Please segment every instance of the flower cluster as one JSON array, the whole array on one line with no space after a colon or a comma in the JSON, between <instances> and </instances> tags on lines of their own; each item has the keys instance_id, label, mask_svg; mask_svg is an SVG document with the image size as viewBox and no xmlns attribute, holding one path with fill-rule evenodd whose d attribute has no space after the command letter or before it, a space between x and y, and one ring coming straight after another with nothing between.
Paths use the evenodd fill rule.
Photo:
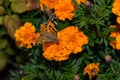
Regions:
<instances>
[{"instance_id":1,"label":"flower cluster","mask_svg":"<svg viewBox=\"0 0 120 80\"><path fill-rule=\"evenodd\" d=\"M33 43L34 45L34 40L39 37L39 33L35 33L35 28L31 23L27 22L25 24L15 31L14 35L15 39L17 45L23 47L28 48L32 48Z\"/></svg>"},{"instance_id":2,"label":"flower cluster","mask_svg":"<svg viewBox=\"0 0 120 80\"><path fill-rule=\"evenodd\" d=\"M88 43L88 39L86 35L81 31L78 30L78 27L72 26L70 26L66 28L60 31L59 31L57 35L58 35L58 43L51 44L44 52L43 55L46 59L51 60L59 61L66 60L68 59L70 54L72 53L77 54L77 53L82 51L82 46Z\"/></svg>"},{"instance_id":3,"label":"flower cluster","mask_svg":"<svg viewBox=\"0 0 120 80\"><path fill-rule=\"evenodd\" d=\"M117 14L117 21L120 25L120 0L114 0L114 2L112 6L112 11L116 16Z\"/></svg>"},{"instance_id":4,"label":"flower cluster","mask_svg":"<svg viewBox=\"0 0 120 80\"><path fill-rule=\"evenodd\" d=\"M92 64L88 64L84 69L84 75L87 74L89 75L89 79L91 80L92 77L97 76L99 71L100 71L99 68L100 63L95 63L97 64L93 63L90 63Z\"/></svg>"},{"instance_id":5,"label":"flower cluster","mask_svg":"<svg viewBox=\"0 0 120 80\"><path fill-rule=\"evenodd\" d=\"M110 37L116 38L115 39L114 41L110 41L110 45L115 49L116 49L120 50L120 25L114 26L116 25L112 25L111 28L113 28L117 30L113 32L111 32Z\"/></svg>"},{"instance_id":6,"label":"flower cluster","mask_svg":"<svg viewBox=\"0 0 120 80\"><path fill-rule=\"evenodd\" d=\"M48 8L53 9L56 11L54 12L56 16L57 16L59 20L61 20L65 21L65 19L67 19L72 20L72 19L75 14L76 13L72 12L76 10L76 7L72 0L40 0L40 6L43 11L43 6L41 5L44 5ZM77 0L77 2L78 4L86 2L86 0Z\"/></svg>"}]
</instances>

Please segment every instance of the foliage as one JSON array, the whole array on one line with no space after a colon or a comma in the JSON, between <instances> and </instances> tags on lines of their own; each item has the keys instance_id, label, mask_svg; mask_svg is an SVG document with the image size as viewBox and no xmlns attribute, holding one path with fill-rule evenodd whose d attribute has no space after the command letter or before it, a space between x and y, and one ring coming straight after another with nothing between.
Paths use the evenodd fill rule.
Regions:
<instances>
[{"instance_id":1,"label":"foliage","mask_svg":"<svg viewBox=\"0 0 120 80\"><path fill-rule=\"evenodd\" d=\"M89 0L90 3L88 4L85 3L77 4L76 0L73 0L77 7L77 10L74 12L76 13L72 20L67 19L64 21L57 19L57 30L60 31L64 29L68 26L75 25L73 26L78 26L79 30L83 31L86 36L87 34L88 40L88 44L82 47L83 51L76 54L72 54L70 55L68 60L58 62L53 60L53 61L46 60L43 56L43 52L42 47L41 45L37 45L30 49L28 49L21 47L17 47L13 38L9 37L9 36L13 35L11 30L14 28L16 30L15 28L19 28L11 24L11 22L6 28L5 25L9 23L4 22L4 24L0 24L0 45L1 43L0 49L0 59L6 60L5 65L10 61L10 63L14 63L19 65L19 67L17 67L17 70L10 71L11 77L10 75L10 80L74 80L75 75L78 75L80 78L80 80L89 80L89 79L88 75L84 75L83 73L85 66L91 63L100 63L100 71L98 75L92 78L92 80L120 80L120 54L119 56L120 51L112 48L109 44L110 40L115 40L109 36L112 31L114 31L114 29L112 29L108 26L117 24L116 20L116 16L112 13L112 5L114 1L115 0ZM49 18L46 11L43 12L38 9L29 11L26 10L28 9L22 9L23 6L18 11L17 7L21 6L21 4L25 5L25 3L24 0L22 0L23 4L22 3L18 5L16 5L16 1L12 0L11 0L7 2L7 0L1 0L0 3L1 6L5 7L6 11L4 14L0 16L1 17L8 15L11 16L9 15L17 14L20 18L20 25L25 23L26 22L31 22L36 28L37 32L39 32L39 28L42 23L46 22ZM108 62L106 60L106 56L109 55L113 58ZM12 60L10 56L14 56L16 60L14 61ZM4 70L1 68L1 64L0 66L0 70ZM18 20L16 18L13 22ZM8 28L10 31L10 33L8 33ZM12 6L9 9L8 6ZM20 71L24 71L21 74ZM12 29L10 28L11 26L10 25L12 25ZM1 58L1 56L6 56L4 57ZM15 9L14 7L15 5L16 7Z\"/></svg>"}]
</instances>

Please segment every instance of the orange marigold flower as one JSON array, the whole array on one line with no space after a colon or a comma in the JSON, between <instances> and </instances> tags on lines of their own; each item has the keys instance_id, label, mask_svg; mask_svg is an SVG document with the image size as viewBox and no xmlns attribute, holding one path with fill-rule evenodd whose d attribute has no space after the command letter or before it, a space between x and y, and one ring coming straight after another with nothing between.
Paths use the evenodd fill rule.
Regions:
<instances>
[{"instance_id":1,"label":"orange marigold flower","mask_svg":"<svg viewBox=\"0 0 120 80\"><path fill-rule=\"evenodd\" d=\"M66 47L62 45L65 45L59 42L58 44L54 44L47 48L48 49L44 51L43 56L48 60L53 60L58 61L67 60L71 52L71 51L66 48L64 48Z\"/></svg>"},{"instance_id":2,"label":"orange marigold flower","mask_svg":"<svg viewBox=\"0 0 120 80\"><path fill-rule=\"evenodd\" d=\"M68 27L63 30L59 31L57 35L59 36L57 37L59 41L57 42L59 43L55 43L48 46L50 47L46 47L48 48L44 51L43 55L46 59L51 60L59 61L66 60L68 59L70 54L73 53L75 54L82 51L82 46L88 43L88 39L86 35L84 34L83 33L83 32L78 30L78 27L72 26L70 26Z\"/></svg>"},{"instance_id":3,"label":"orange marigold flower","mask_svg":"<svg viewBox=\"0 0 120 80\"><path fill-rule=\"evenodd\" d=\"M25 24L15 31L14 35L16 43L18 46L29 48L32 48L33 43L34 45L34 40L39 37L39 33L35 33L35 28L31 23L27 22Z\"/></svg>"},{"instance_id":4,"label":"orange marigold flower","mask_svg":"<svg viewBox=\"0 0 120 80\"><path fill-rule=\"evenodd\" d=\"M53 9L59 0L40 0L40 4L42 4L49 8Z\"/></svg>"},{"instance_id":5,"label":"orange marigold flower","mask_svg":"<svg viewBox=\"0 0 120 80\"><path fill-rule=\"evenodd\" d=\"M43 6L46 6L47 8L54 9L54 12L58 19L61 20L65 21L65 19L67 19L72 20L74 15L76 14L74 12L77 8L73 2L72 0L39 0L40 2L40 8L43 12L44 10ZM86 0L77 0L78 4L86 2Z\"/></svg>"},{"instance_id":6,"label":"orange marigold flower","mask_svg":"<svg viewBox=\"0 0 120 80\"><path fill-rule=\"evenodd\" d=\"M119 19L120 15L120 0L114 0L114 2L112 6L112 11L116 16L117 14L118 19L117 17L117 21L120 25L120 17Z\"/></svg>"},{"instance_id":7,"label":"orange marigold flower","mask_svg":"<svg viewBox=\"0 0 120 80\"><path fill-rule=\"evenodd\" d=\"M59 32L58 33L58 40L60 41L64 41L67 49L71 50L73 53L77 53L82 51L82 46L88 43L88 39L86 35L81 31L79 31L78 27L72 26L70 26L68 27L63 30Z\"/></svg>"},{"instance_id":8,"label":"orange marigold flower","mask_svg":"<svg viewBox=\"0 0 120 80\"><path fill-rule=\"evenodd\" d=\"M88 74L89 75L89 79L91 80L93 78L91 77L97 76L100 70L99 71L99 67L100 63L95 63L97 64L94 63L90 63L92 64L88 64L84 69L84 75Z\"/></svg>"},{"instance_id":9,"label":"orange marigold flower","mask_svg":"<svg viewBox=\"0 0 120 80\"><path fill-rule=\"evenodd\" d=\"M73 0L59 0L57 5L55 7L55 12L54 12L58 19L65 21L66 18L70 20L72 20L72 19L75 14L75 13L72 12L75 11L75 7L72 1Z\"/></svg>"},{"instance_id":10,"label":"orange marigold flower","mask_svg":"<svg viewBox=\"0 0 120 80\"><path fill-rule=\"evenodd\" d=\"M110 41L110 45L115 49L116 49L120 50L120 26L119 25L115 26L115 25L111 28L115 28L117 30L115 32L111 32L110 37L112 37L116 39L114 41Z\"/></svg>"}]
</instances>

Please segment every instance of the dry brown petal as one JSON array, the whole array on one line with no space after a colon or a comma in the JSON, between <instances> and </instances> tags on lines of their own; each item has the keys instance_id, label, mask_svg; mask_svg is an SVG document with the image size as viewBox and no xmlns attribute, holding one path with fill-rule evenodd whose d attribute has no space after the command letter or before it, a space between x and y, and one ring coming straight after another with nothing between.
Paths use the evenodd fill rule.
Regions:
<instances>
[{"instance_id":1,"label":"dry brown petal","mask_svg":"<svg viewBox=\"0 0 120 80\"><path fill-rule=\"evenodd\" d=\"M27 6L26 4L27 8L28 11L39 9L39 4L35 1L37 0L27 0Z\"/></svg>"},{"instance_id":2,"label":"dry brown petal","mask_svg":"<svg viewBox=\"0 0 120 80\"><path fill-rule=\"evenodd\" d=\"M14 34L15 30L19 28L21 25L21 23L19 17L15 14L13 15L8 15L4 16L4 20L3 20L5 28L7 29L8 33L9 36L14 39Z\"/></svg>"},{"instance_id":3,"label":"dry brown petal","mask_svg":"<svg viewBox=\"0 0 120 80\"><path fill-rule=\"evenodd\" d=\"M0 16L4 15L5 12L5 8L2 6L0 6Z\"/></svg>"}]
</instances>

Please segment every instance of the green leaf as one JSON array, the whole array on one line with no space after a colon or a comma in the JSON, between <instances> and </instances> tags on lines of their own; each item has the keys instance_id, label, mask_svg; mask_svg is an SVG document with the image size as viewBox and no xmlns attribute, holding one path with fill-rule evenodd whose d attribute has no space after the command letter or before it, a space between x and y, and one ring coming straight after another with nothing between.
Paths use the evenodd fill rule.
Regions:
<instances>
[{"instance_id":1,"label":"green leaf","mask_svg":"<svg viewBox=\"0 0 120 80\"><path fill-rule=\"evenodd\" d=\"M63 21L58 21L58 24L57 29L60 30L64 29L65 28L70 25L68 21L62 22Z\"/></svg>"},{"instance_id":2,"label":"green leaf","mask_svg":"<svg viewBox=\"0 0 120 80\"><path fill-rule=\"evenodd\" d=\"M3 0L0 0L0 6L3 2Z\"/></svg>"},{"instance_id":3,"label":"green leaf","mask_svg":"<svg viewBox=\"0 0 120 80\"><path fill-rule=\"evenodd\" d=\"M3 18L4 17L0 16L0 25L3 25Z\"/></svg>"},{"instance_id":4,"label":"green leaf","mask_svg":"<svg viewBox=\"0 0 120 80\"><path fill-rule=\"evenodd\" d=\"M1 71L6 67L7 63L7 59L5 55L0 51L0 71Z\"/></svg>"},{"instance_id":5,"label":"green leaf","mask_svg":"<svg viewBox=\"0 0 120 80\"><path fill-rule=\"evenodd\" d=\"M109 43L108 42L105 38L104 40L103 38L105 46L108 46Z\"/></svg>"},{"instance_id":6,"label":"green leaf","mask_svg":"<svg viewBox=\"0 0 120 80\"><path fill-rule=\"evenodd\" d=\"M16 73L12 71L9 71L12 76L16 76Z\"/></svg>"},{"instance_id":7,"label":"green leaf","mask_svg":"<svg viewBox=\"0 0 120 80\"><path fill-rule=\"evenodd\" d=\"M49 80L55 80L55 78L53 76L53 70L49 71L51 72L46 72L46 76L47 76Z\"/></svg>"},{"instance_id":8,"label":"green leaf","mask_svg":"<svg viewBox=\"0 0 120 80\"><path fill-rule=\"evenodd\" d=\"M15 53L11 47L12 46L7 46L5 50L3 51L6 55L10 56L15 54Z\"/></svg>"},{"instance_id":9,"label":"green leaf","mask_svg":"<svg viewBox=\"0 0 120 80\"><path fill-rule=\"evenodd\" d=\"M0 50L5 49L8 43L7 40L0 39Z\"/></svg>"},{"instance_id":10,"label":"green leaf","mask_svg":"<svg viewBox=\"0 0 120 80\"><path fill-rule=\"evenodd\" d=\"M54 70L54 72L55 80L59 80L60 75L60 71L56 70Z\"/></svg>"},{"instance_id":11,"label":"green leaf","mask_svg":"<svg viewBox=\"0 0 120 80\"><path fill-rule=\"evenodd\" d=\"M27 11L26 6L26 0L10 0L11 2L11 10L12 8L13 12L18 13L22 13Z\"/></svg>"},{"instance_id":12,"label":"green leaf","mask_svg":"<svg viewBox=\"0 0 120 80\"><path fill-rule=\"evenodd\" d=\"M0 27L0 37L4 36L2 35L7 35L8 34L5 28L4 27Z\"/></svg>"},{"instance_id":13,"label":"green leaf","mask_svg":"<svg viewBox=\"0 0 120 80\"><path fill-rule=\"evenodd\" d=\"M43 64L40 64L39 67L41 69L45 70L49 67Z\"/></svg>"}]
</instances>

